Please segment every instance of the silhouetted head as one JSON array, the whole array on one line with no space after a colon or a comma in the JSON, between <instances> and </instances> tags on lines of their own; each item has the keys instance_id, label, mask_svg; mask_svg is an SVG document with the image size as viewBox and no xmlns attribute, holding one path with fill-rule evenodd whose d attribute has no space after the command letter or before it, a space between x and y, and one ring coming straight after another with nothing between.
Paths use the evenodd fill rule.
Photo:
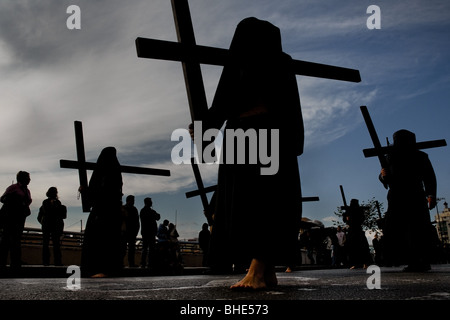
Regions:
<instances>
[{"instance_id":1,"label":"silhouetted head","mask_svg":"<svg viewBox=\"0 0 450 320\"><path fill-rule=\"evenodd\" d=\"M393 135L393 141L394 147L404 149L412 149L415 147L416 141L416 137L414 133L410 131L403 129L396 131Z\"/></svg>"},{"instance_id":2,"label":"silhouetted head","mask_svg":"<svg viewBox=\"0 0 450 320\"><path fill-rule=\"evenodd\" d=\"M144 200L144 205L151 207L152 205L152 199L150 197L146 197Z\"/></svg>"},{"instance_id":3,"label":"silhouetted head","mask_svg":"<svg viewBox=\"0 0 450 320\"><path fill-rule=\"evenodd\" d=\"M31 180L30 175L28 172L24 171L19 171L16 176L16 178L17 182L23 185L28 185Z\"/></svg>"},{"instance_id":4,"label":"silhouetted head","mask_svg":"<svg viewBox=\"0 0 450 320\"><path fill-rule=\"evenodd\" d=\"M58 194L57 188L55 187L50 187L46 193L46 196L49 198L56 199Z\"/></svg>"},{"instance_id":5,"label":"silhouetted head","mask_svg":"<svg viewBox=\"0 0 450 320\"><path fill-rule=\"evenodd\" d=\"M230 52L234 57L239 56L239 60L249 62L256 60L261 60L265 57L282 54L281 36L280 29L269 22L257 19L258 18L250 17L242 20L237 26L230 48Z\"/></svg>"},{"instance_id":6,"label":"silhouetted head","mask_svg":"<svg viewBox=\"0 0 450 320\"><path fill-rule=\"evenodd\" d=\"M105 147L101 152L97 160L97 165L100 167L104 168L115 167L120 166L119 162L117 158L117 152L115 148L116 147Z\"/></svg>"},{"instance_id":7,"label":"silhouetted head","mask_svg":"<svg viewBox=\"0 0 450 320\"><path fill-rule=\"evenodd\" d=\"M357 199L351 199L350 204L351 207L359 207L359 200Z\"/></svg>"},{"instance_id":8,"label":"silhouetted head","mask_svg":"<svg viewBox=\"0 0 450 320\"><path fill-rule=\"evenodd\" d=\"M133 205L135 201L135 196L133 195L128 195L126 198L126 203L129 204Z\"/></svg>"}]
</instances>

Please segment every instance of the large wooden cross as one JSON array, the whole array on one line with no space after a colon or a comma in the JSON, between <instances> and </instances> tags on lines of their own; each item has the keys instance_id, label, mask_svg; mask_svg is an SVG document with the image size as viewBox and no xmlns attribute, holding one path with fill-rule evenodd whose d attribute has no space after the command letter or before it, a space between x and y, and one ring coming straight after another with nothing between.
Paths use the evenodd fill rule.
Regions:
<instances>
[{"instance_id":1,"label":"large wooden cross","mask_svg":"<svg viewBox=\"0 0 450 320\"><path fill-rule=\"evenodd\" d=\"M188 0L171 0L178 39L178 42L173 42L153 39L149 39L138 37L136 40L137 55L141 58L149 58L182 62L192 121L201 121L203 116L208 109L207 103L201 71L200 64L207 64L211 65L224 66L227 62L229 56L228 49L202 46L196 44L194 32L188 2ZM360 82L361 78L358 70L298 60L292 60L292 69L295 74L299 75L354 82Z\"/></svg>"},{"instance_id":2,"label":"large wooden cross","mask_svg":"<svg viewBox=\"0 0 450 320\"><path fill-rule=\"evenodd\" d=\"M138 37L135 42L138 57L164 60L177 61L182 63L191 117L192 122L197 121L201 121L208 110L208 107L200 65L205 64L223 66L227 63L229 53L227 49L217 48L197 45L195 39L194 31L189 7L188 0L171 0L177 35L179 42L174 42L152 39L147 39ZM358 70L351 69L304 61L298 60L292 60L292 69L295 74L299 75L354 82L360 82L361 78ZM201 195L205 211L207 202L204 187L199 174L196 179L199 190L196 193ZM193 165L194 175L198 168ZM314 202L317 198L311 198Z\"/></svg>"},{"instance_id":3,"label":"large wooden cross","mask_svg":"<svg viewBox=\"0 0 450 320\"><path fill-rule=\"evenodd\" d=\"M360 108L368 130L374 146L374 148L367 149L363 149L364 157L372 157L377 156L379 160L380 164L382 168L388 169L387 161L385 156L388 154L393 152L395 146L391 145L385 146L383 147L380 142L376 131L369 113L366 106L361 106ZM442 147L447 145L445 138L440 140L433 140L429 141L419 142L415 144L416 149L425 149L438 147Z\"/></svg>"},{"instance_id":4,"label":"large wooden cross","mask_svg":"<svg viewBox=\"0 0 450 320\"><path fill-rule=\"evenodd\" d=\"M86 163L82 125L82 124L79 120L74 122L75 132L75 137L77 156L77 161L69 160L60 160L60 167L70 169L78 169L80 187L84 188L88 187L87 170L95 170L97 163L87 162ZM140 167L128 166L121 165L120 169L122 173L143 174L147 175L170 176L170 170ZM89 205L86 198L83 198L83 194L81 192L82 208L83 212L89 212L90 210Z\"/></svg>"}]
</instances>

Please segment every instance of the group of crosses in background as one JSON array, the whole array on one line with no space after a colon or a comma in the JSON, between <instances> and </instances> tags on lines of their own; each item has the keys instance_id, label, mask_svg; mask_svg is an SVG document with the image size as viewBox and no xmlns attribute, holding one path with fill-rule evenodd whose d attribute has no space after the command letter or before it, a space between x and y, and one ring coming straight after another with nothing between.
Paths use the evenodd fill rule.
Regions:
<instances>
[{"instance_id":1,"label":"group of crosses in background","mask_svg":"<svg viewBox=\"0 0 450 320\"><path fill-rule=\"evenodd\" d=\"M230 50L197 45L195 39L192 21L187 0L171 0L178 42L174 42L152 39L136 38L137 57L166 60L181 62L183 70L192 123L203 120L208 111L208 107L201 70L201 64L224 66L230 61ZM360 82L361 78L358 70L351 69L298 60L290 60L289 70L296 75L354 82ZM88 162L85 158L83 136L81 122L75 120L75 131L77 154L77 161L60 160L60 167L78 169L81 188L88 186L86 170L95 170L97 164ZM374 148L362 150L365 157L378 157L382 168L388 168L385 157L394 151L394 146L389 146L382 147L366 106L361 106L361 111L374 146ZM210 202L207 197L207 193L217 191L217 185L205 187L197 164L194 157L191 157L191 163L198 190L185 193L187 198L200 196L206 218L209 224L213 225L213 217ZM120 166L121 173L145 174L149 175L170 176L170 170L126 166ZM445 140L433 140L414 144L416 149L422 149L446 146ZM302 197L301 202L318 201L319 197ZM90 209L82 194L83 212L89 212ZM341 185L341 190L344 201L344 210L348 210L343 190Z\"/></svg>"}]
</instances>

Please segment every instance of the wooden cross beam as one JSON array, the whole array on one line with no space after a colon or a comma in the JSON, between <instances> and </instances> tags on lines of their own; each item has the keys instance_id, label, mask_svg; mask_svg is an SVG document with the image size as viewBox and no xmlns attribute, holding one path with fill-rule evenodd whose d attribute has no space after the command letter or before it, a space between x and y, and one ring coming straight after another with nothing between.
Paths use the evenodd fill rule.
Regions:
<instances>
[{"instance_id":1,"label":"wooden cross beam","mask_svg":"<svg viewBox=\"0 0 450 320\"><path fill-rule=\"evenodd\" d=\"M379 160L382 167L387 169L387 165L385 156L395 150L395 146L391 145L382 147L377 135L376 131L367 108L366 106L361 106L360 108L373 143L375 148L368 149L364 149L363 152L365 157L372 157L377 156ZM416 149L425 149L438 147L442 147L447 145L445 138L440 140L433 140L429 141L419 142L415 144Z\"/></svg>"},{"instance_id":2,"label":"wooden cross beam","mask_svg":"<svg viewBox=\"0 0 450 320\"><path fill-rule=\"evenodd\" d=\"M228 49L197 45L186 45L186 44L153 39L149 39L138 37L136 43L138 57L174 61L182 61L191 63L206 64L210 65L223 66L227 63L229 55ZM299 60L292 60L291 69L297 75L314 77L344 81L357 82L361 81L360 75L358 70Z\"/></svg>"},{"instance_id":3,"label":"wooden cross beam","mask_svg":"<svg viewBox=\"0 0 450 320\"><path fill-rule=\"evenodd\" d=\"M375 152L379 160L381 167L387 169L388 167L385 156L384 155L381 150L382 147L377 134L369 113L366 106L361 106L360 109L364 118L365 122L371 138L374 146Z\"/></svg>"},{"instance_id":4,"label":"wooden cross beam","mask_svg":"<svg viewBox=\"0 0 450 320\"><path fill-rule=\"evenodd\" d=\"M209 225L212 225L213 221L213 213L210 209L209 202L206 195L208 193L213 192L217 189L217 185L210 186L205 188L202 179L199 169L194 157L191 158L191 163L195 179L198 189L194 191L186 192L186 198L192 198L190 197L200 196L202 202L203 210L204 208L204 213Z\"/></svg>"},{"instance_id":5,"label":"wooden cross beam","mask_svg":"<svg viewBox=\"0 0 450 320\"><path fill-rule=\"evenodd\" d=\"M77 154L77 161L69 160L60 160L60 167L68 169L78 169L79 177L80 187L84 188L88 188L87 170L95 170L98 164L90 162L86 162L85 155L83 132L82 128L82 124L79 120L74 122L75 132L75 138ZM120 169L122 173L140 174L151 175L166 176L170 176L170 171L163 169L157 169L141 167L127 166L121 165ZM82 208L83 212L89 212L90 210L89 205L86 198L81 197L82 203Z\"/></svg>"},{"instance_id":6,"label":"wooden cross beam","mask_svg":"<svg viewBox=\"0 0 450 320\"><path fill-rule=\"evenodd\" d=\"M302 197L302 203L305 202L313 202L320 201L319 197L318 196L315 196L311 197Z\"/></svg>"},{"instance_id":7,"label":"wooden cross beam","mask_svg":"<svg viewBox=\"0 0 450 320\"><path fill-rule=\"evenodd\" d=\"M182 62L190 108L192 121L200 121L203 115L208 109L204 86L201 74L200 64L204 64L224 66L227 62L229 55L228 50L224 49L197 45L195 39L189 7L187 0L171 0L178 38L178 42L173 42L161 40L149 39L138 37L136 41L137 56L141 58L149 58ZM293 60L292 65L292 69L295 74L300 75L345 81L356 82L360 82L361 78L358 70L327 65L298 60Z\"/></svg>"},{"instance_id":8,"label":"wooden cross beam","mask_svg":"<svg viewBox=\"0 0 450 320\"><path fill-rule=\"evenodd\" d=\"M206 194L217 190L217 185L213 185L205 188L202 180L198 165L195 161L194 156L191 159L191 164L193 169L194 175L198 188L197 190L191 191L185 193L186 198L191 198L196 196L200 196L204 210L205 217L206 217L209 224L211 225L213 220L212 215L213 213L208 210L209 204ZM316 197L302 197L302 202L312 202L319 201L319 197L315 196Z\"/></svg>"},{"instance_id":9,"label":"wooden cross beam","mask_svg":"<svg viewBox=\"0 0 450 320\"><path fill-rule=\"evenodd\" d=\"M342 211L343 210L348 210L350 207L347 203L343 187L344 186L340 185L340 190L343 202L344 205L340 207ZM368 206L359 205L359 207L363 208L367 208Z\"/></svg>"},{"instance_id":10,"label":"wooden cross beam","mask_svg":"<svg viewBox=\"0 0 450 320\"><path fill-rule=\"evenodd\" d=\"M438 140L434 140L418 142L416 144L416 149L427 149L447 146L446 140L444 139L440 139ZM366 158L369 157L373 157L378 156L377 149L373 148L369 148L367 149L363 149L363 153ZM379 152L385 155L390 153L394 150L394 146L393 145L389 145L389 146L380 147L378 152Z\"/></svg>"},{"instance_id":11,"label":"wooden cross beam","mask_svg":"<svg viewBox=\"0 0 450 320\"><path fill-rule=\"evenodd\" d=\"M186 192L186 198L191 198L197 196L204 196L208 193L213 192L217 189L217 185L213 185L205 188L204 189L203 184L201 184L202 187L197 190ZM313 202L320 201L319 197L317 196L313 196L311 197L302 197L302 202ZM197 183L199 186L199 181L201 181L201 178L198 169L197 165L196 163L192 163L193 168L197 166L197 169L194 169L194 174L196 178ZM202 202L205 209L207 207L204 205L208 203L202 200Z\"/></svg>"},{"instance_id":12,"label":"wooden cross beam","mask_svg":"<svg viewBox=\"0 0 450 320\"><path fill-rule=\"evenodd\" d=\"M343 188L342 184L341 186L340 184L340 190L344 206L341 206L342 211L343 210L347 210L348 208L348 207L345 195Z\"/></svg>"},{"instance_id":13,"label":"wooden cross beam","mask_svg":"<svg viewBox=\"0 0 450 320\"><path fill-rule=\"evenodd\" d=\"M201 121L208 108L207 102L201 70L200 62L192 59L181 59L182 64L188 98L192 122L197 121ZM187 0L171 0L177 35L178 43L174 44L190 48L191 47L196 47L196 43L192 21L189 6ZM141 48L146 51L146 46L142 47L138 38L136 42L138 57L146 57L139 54Z\"/></svg>"},{"instance_id":14,"label":"wooden cross beam","mask_svg":"<svg viewBox=\"0 0 450 320\"><path fill-rule=\"evenodd\" d=\"M194 157L191 158L191 163L194 174L195 179L198 187L198 190L186 192L186 198L190 198L192 197L199 196L200 195L204 208L206 208L208 204L206 196L206 193L212 192L216 190L217 189L217 185L210 186L205 188L203 184L203 183L199 169Z\"/></svg>"}]
</instances>

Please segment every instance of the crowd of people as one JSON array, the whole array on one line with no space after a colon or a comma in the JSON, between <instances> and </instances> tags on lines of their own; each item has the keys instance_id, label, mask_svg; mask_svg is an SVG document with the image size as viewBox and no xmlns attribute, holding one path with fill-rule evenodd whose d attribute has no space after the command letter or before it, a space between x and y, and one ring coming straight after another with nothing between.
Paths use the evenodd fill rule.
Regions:
<instances>
[{"instance_id":1,"label":"crowd of people","mask_svg":"<svg viewBox=\"0 0 450 320\"><path fill-rule=\"evenodd\" d=\"M94 171L87 190L82 190L91 202L91 210L84 236L81 265L87 274L93 277L102 277L116 274L124 265L126 258L130 267L138 267L136 260L136 243L140 231L142 239L142 249L140 257L140 267L158 271L169 270L175 271L182 267L182 261L176 226L165 219L157 226L162 216L153 209L152 199L148 197L144 199L144 205L140 211L135 207L135 197L128 194L124 205L121 200L123 196L121 174L117 170L117 162L114 148L110 147L103 150L97 162L99 169ZM410 251L407 242L385 242L384 235L380 238L380 234L376 232L372 240L373 248L371 253L362 224L364 213L357 199L352 199L342 216L345 227L338 226L319 236L313 229L305 230L300 237L300 247L305 248L310 263L330 263L333 267L364 268L373 263L382 266L408 264L405 270L424 271L429 270L430 256L430 247L417 246L421 253L411 256L401 252L396 259L392 259L394 253L392 245L400 245ZM16 175L17 182L8 187L0 199L3 204L0 210L0 268L5 267L8 254L10 254L10 264L12 268L21 268L21 238L26 218L31 214L30 207L32 200L28 186L31 180L29 172L21 171ZM39 209L37 219L42 227L42 265L50 265L50 240L53 248L53 260L55 265L62 265L60 242L64 227L64 220L67 216L67 209L58 198L58 191L56 187L50 187L46 193L46 197ZM204 256L202 263L203 267L210 267L211 239L210 225L205 222L199 234L199 244ZM382 219L380 227L388 232L388 240L393 241L390 237L394 237L392 226L385 224L391 222ZM424 233L422 239L426 244L433 240ZM384 168L379 179L384 183L386 175ZM391 202L388 218L393 215L392 197ZM427 209L433 208L435 204L431 200ZM323 252L331 258L324 258ZM290 271L292 265L287 264Z\"/></svg>"},{"instance_id":2,"label":"crowd of people","mask_svg":"<svg viewBox=\"0 0 450 320\"><path fill-rule=\"evenodd\" d=\"M338 226L336 232L327 235L331 251L331 265L336 267L365 268L374 262L379 265L390 266L406 265L405 271L423 272L429 270L436 238L435 230L430 221L429 210L435 207L436 179L431 165L425 153L410 149L415 142L414 134L404 129L394 133L394 144L398 149L388 157L390 166L381 170L379 179L388 189L388 209L380 223L383 235L380 240L377 233L373 240L374 255L371 254L362 224L365 214L357 199L352 199L342 216L345 227ZM178 240L179 235L174 224L165 219L158 225L161 215L154 210L151 198L144 198L144 206L139 212L135 205L135 196L127 195L125 204L122 203L122 175L114 146L102 150L88 186L78 189L89 201L90 212L83 238L81 266L85 274L94 277L117 275L124 266L124 261L127 256L129 266L136 267L136 241L140 230L142 237L141 267L156 270L176 270L183 267ZM8 187L0 198L3 204L0 210L0 268L5 268L9 252L11 268L20 268L22 263L21 254L21 238L26 219L30 214L31 194L28 187L31 180L29 172L21 171L17 173L17 182ZM203 264L216 272L225 272L231 261L249 271L246 276L232 288L267 287L260 280L261 272L267 272L265 281L275 284L273 265L256 258L250 259L245 265L245 259L229 260L226 255L220 256L220 248L233 255L225 246L235 240L217 236L229 229L220 230L226 225L227 216L218 219L221 206L227 207L219 193L212 217L212 234L208 229L206 222L198 236L204 256ZM43 242L42 265L50 265L50 240L53 245L54 265L62 265L60 242L68 209L58 198L57 187L50 187L46 193L47 197L40 206L37 218L42 227ZM307 230L300 237L301 246L305 246L310 263L316 263L313 253L317 246L313 230ZM412 176L411 171L404 173L404 154L408 155L408 164L414 163L423 171L416 177ZM286 259L286 254L282 260L289 269L294 266L298 239L294 239L290 258ZM267 240L274 239L274 234L268 231L258 236ZM269 226L261 225L257 232L265 231ZM400 204L398 197L411 200ZM257 246L263 251L253 251L264 256L263 247ZM418 230L424 230L420 237L414 233ZM409 194L403 191L409 187Z\"/></svg>"},{"instance_id":3,"label":"crowd of people","mask_svg":"<svg viewBox=\"0 0 450 320\"><path fill-rule=\"evenodd\" d=\"M140 211L135 207L135 195L127 195L125 203L115 207L108 204L108 216L92 209L84 235L82 257L81 264L87 274L93 277L104 277L108 275L115 275L125 264L126 259L129 267L139 267L160 272L181 272L183 267L178 239L179 235L175 225L166 219L158 227L157 222L162 216L152 208L153 204L152 199L147 196L144 200L144 206ZM0 270L5 269L9 255L11 269L18 270L23 266L21 242L26 220L31 214L30 206L32 202L31 193L28 187L31 180L30 174L25 171L19 171L16 176L17 182L8 187L0 199L3 205L0 210ZM63 266L61 244L64 228L64 221L67 217L67 207L60 202L58 195L58 188L51 186L46 193L46 198L38 209L37 219L41 226L42 234L42 262L43 266L49 266L53 254L53 265L58 266ZM136 264L136 248L140 230L142 249L140 255L140 265ZM93 189L99 176L97 173L92 179L91 188L91 199L93 199Z\"/></svg>"},{"instance_id":4,"label":"crowd of people","mask_svg":"<svg viewBox=\"0 0 450 320\"><path fill-rule=\"evenodd\" d=\"M353 230L347 226L338 225L337 227L319 227L303 230L300 235L299 242L299 247L305 251L305 256L301 262L303 264L313 264L325 266L330 266L336 268L347 268L351 269L366 268L374 262L375 251L371 250L364 231L353 228ZM381 249L378 248L376 252L379 257L381 257Z\"/></svg>"},{"instance_id":5,"label":"crowd of people","mask_svg":"<svg viewBox=\"0 0 450 320\"><path fill-rule=\"evenodd\" d=\"M380 240L377 233L372 239L375 254L371 254L362 224L364 213L357 199L352 199L342 216L345 227L338 226L335 232L327 235L331 253L330 262L333 267L365 268L374 262L378 265L391 266L406 265L405 271L423 272L429 270L436 236L428 211L435 207L435 176L428 159L424 153L415 153L406 148L415 142L414 134L402 129L394 135L394 145L408 144L391 155L389 170L382 168L379 180L388 187L388 209L380 224L384 236ZM176 226L165 219L158 225L161 215L153 209L152 198L144 198L144 206L139 212L135 205L135 197L128 194L124 205L122 201L122 176L114 147L107 147L101 152L88 186L79 190L89 200L90 212L83 238L81 266L85 274L94 277L117 275L124 266L125 256L130 267L136 267L136 241L140 230L142 238L141 267L156 270L178 270L183 267ZM3 204L0 210L0 268L5 268L9 252L11 268L20 268L22 263L21 254L21 238L26 219L30 214L31 194L28 187L31 180L29 172L21 171L17 173L17 182L8 187L0 198ZM47 197L40 206L37 218L42 227L43 242L42 265L50 265L50 240L53 246L54 265L62 265L60 242L68 209L58 198L57 187L50 187L46 193ZM213 211L212 234L208 228L209 224L205 223L199 235L199 242L204 255L203 265L222 272L231 265L221 260L220 253L211 249L215 246L223 247L226 238L217 238L217 211ZM264 262L254 258L240 265L251 272L232 288L249 288L263 270L268 271L268 281L274 281L272 270ZM313 255L314 251L319 252L313 230L306 230L300 237L301 246L305 247L311 264L322 258ZM405 176L401 160L404 152L410 152L408 161L413 163L414 155L423 171L418 178ZM397 203L399 195L403 199L418 200L416 205L404 208ZM404 181L420 190L411 189L406 195L403 191ZM295 252L285 265L290 269L294 264ZM262 236L274 239L272 232L265 232ZM425 230L419 237L415 234L416 230ZM299 251L295 240L292 249ZM214 205L223 205L227 205L219 201ZM235 262L245 262L239 259ZM255 285L266 286L260 283Z\"/></svg>"}]
</instances>

